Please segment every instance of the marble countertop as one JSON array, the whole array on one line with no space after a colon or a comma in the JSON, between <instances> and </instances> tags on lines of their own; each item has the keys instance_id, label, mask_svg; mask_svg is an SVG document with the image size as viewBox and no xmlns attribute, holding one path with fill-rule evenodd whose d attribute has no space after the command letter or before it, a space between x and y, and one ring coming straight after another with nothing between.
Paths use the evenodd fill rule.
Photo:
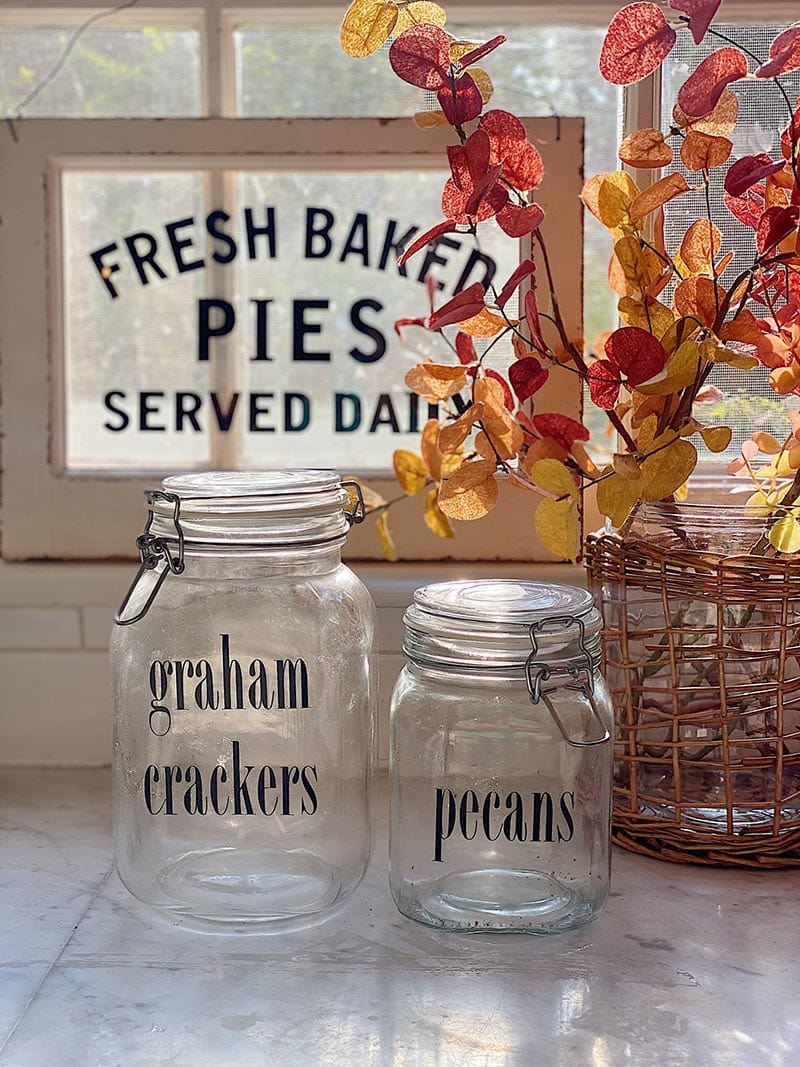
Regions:
<instances>
[{"instance_id":1,"label":"marble countertop","mask_svg":"<svg viewBox=\"0 0 800 1067\"><path fill-rule=\"evenodd\" d=\"M198 934L174 926L131 899L112 872L108 770L0 769L0 1063L5 1067L369 1067L726 1067L780 1067L800 1062L800 872L719 871L661 863L615 850L611 900L599 921L581 931L547 938L518 935L452 935L416 924L395 912L386 883L385 819L367 878L337 915L311 929L274 935Z\"/></svg>"}]
</instances>

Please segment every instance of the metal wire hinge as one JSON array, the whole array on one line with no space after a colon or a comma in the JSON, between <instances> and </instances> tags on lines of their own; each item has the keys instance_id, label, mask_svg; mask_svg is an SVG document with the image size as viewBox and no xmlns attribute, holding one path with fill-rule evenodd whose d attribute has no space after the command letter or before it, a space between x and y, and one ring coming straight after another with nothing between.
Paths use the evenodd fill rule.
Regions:
<instances>
[{"instance_id":1,"label":"metal wire hinge","mask_svg":"<svg viewBox=\"0 0 800 1067\"><path fill-rule=\"evenodd\" d=\"M361 524L366 519L366 507L361 485L357 480L342 480L341 484L344 489L350 491L356 500L352 503L352 510L345 510L344 514L349 526Z\"/></svg>"},{"instance_id":2,"label":"metal wire hinge","mask_svg":"<svg viewBox=\"0 0 800 1067\"><path fill-rule=\"evenodd\" d=\"M611 735L601 715L594 697L594 663L586 642L586 633L584 621L571 615L545 619L530 625L529 632L532 650L526 662L526 681L532 704L544 703L566 742L574 747L590 747L603 744L610 740ZM602 735L588 740L576 740L569 735L550 697L559 687L555 685L545 691L543 684L551 679L554 673L565 674L574 680L560 687L581 692L587 699L594 717L602 729ZM579 629L578 646L584 661L579 664L569 664L556 673L546 663L539 661L538 633L549 624L569 628L576 625Z\"/></svg>"},{"instance_id":3,"label":"metal wire hinge","mask_svg":"<svg viewBox=\"0 0 800 1067\"><path fill-rule=\"evenodd\" d=\"M180 519L180 499L178 495L160 490L147 490L146 495L149 511L145 528L136 541L141 563L136 575L115 617L116 623L121 626L130 625L139 621L147 614L168 574L180 574L185 570L184 553L184 534ZM172 505L173 511L171 517L175 532L173 537L152 534L152 525L154 518L153 505L158 501L164 501ZM134 614L127 617L126 612L141 583L149 583L143 606Z\"/></svg>"}]
</instances>

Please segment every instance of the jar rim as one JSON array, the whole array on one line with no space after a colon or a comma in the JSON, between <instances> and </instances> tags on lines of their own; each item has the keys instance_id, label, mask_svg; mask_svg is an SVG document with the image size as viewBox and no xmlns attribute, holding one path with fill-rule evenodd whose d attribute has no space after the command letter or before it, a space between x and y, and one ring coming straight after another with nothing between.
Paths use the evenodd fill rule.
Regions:
<instances>
[{"instance_id":1,"label":"jar rim","mask_svg":"<svg viewBox=\"0 0 800 1067\"><path fill-rule=\"evenodd\" d=\"M437 583L417 590L413 602L404 615L405 633L403 647L409 658L415 662L453 669L490 669L525 668L533 653L543 660L562 662L588 659L599 662L599 632L602 620L590 592L584 588L514 579L490 579Z\"/></svg>"},{"instance_id":2,"label":"jar rim","mask_svg":"<svg viewBox=\"0 0 800 1067\"><path fill-rule=\"evenodd\" d=\"M160 490L145 492L153 534L162 538L179 538L188 546L200 546L209 549L231 546L243 548L291 549L343 542L351 521L358 521L358 510L349 512L350 497L345 487L348 483L335 470L314 468L258 471L209 471L175 475L164 478Z\"/></svg>"}]
</instances>

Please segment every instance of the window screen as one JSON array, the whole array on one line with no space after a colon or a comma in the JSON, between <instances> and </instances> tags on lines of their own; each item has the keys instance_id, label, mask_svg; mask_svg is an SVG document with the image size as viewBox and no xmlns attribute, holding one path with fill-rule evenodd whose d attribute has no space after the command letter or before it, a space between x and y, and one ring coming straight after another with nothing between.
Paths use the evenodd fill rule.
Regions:
<instances>
[{"instance_id":1,"label":"window screen","mask_svg":"<svg viewBox=\"0 0 800 1067\"><path fill-rule=\"evenodd\" d=\"M791 432L787 409L800 407L798 397L780 398L770 389L767 369L759 367L747 373L720 365L710 380L723 392L725 398L716 405L702 407L703 421L730 425L734 432L729 451L720 457L706 453L704 458L723 463L739 454L742 443L756 430L768 431L782 440ZM740 100L740 116L734 135L733 159L764 151L780 158L780 134L789 122L789 111L777 87L759 82L741 81L730 86ZM723 237L723 251L735 251L735 258L721 279L730 283L748 263L752 263L756 250L752 232L733 219L723 201L725 166L712 171L711 196L712 216ZM680 33L678 43L663 67L662 128L667 129L681 84L700 61L725 43L709 34L700 46L695 45L689 33ZM705 194L698 176L683 169L678 158L678 166L693 191L667 204L665 233L668 251L676 250L690 222L706 216ZM764 62L769 56L769 44L786 25L720 25L720 31ZM782 79L790 99L794 101L800 93L800 71Z\"/></svg>"}]
</instances>

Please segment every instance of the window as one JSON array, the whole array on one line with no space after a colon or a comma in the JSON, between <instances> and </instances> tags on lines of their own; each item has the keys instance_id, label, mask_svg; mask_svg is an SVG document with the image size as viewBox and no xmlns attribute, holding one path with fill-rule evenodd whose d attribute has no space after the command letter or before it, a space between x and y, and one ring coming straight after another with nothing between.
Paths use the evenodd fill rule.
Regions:
<instances>
[{"instance_id":1,"label":"window","mask_svg":"<svg viewBox=\"0 0 800 1067\"><path fill-rule=\"evenodd\" d=\"M404 120L388 128L368 115L406 115L427 104L386 73L384 56L358 65L339 55L334 30L342 5L323 10L234 8L212 1L180 11L155 3L103 18L77 37L81 3L0 12L0 80L4 85L3 106L13 117L24 104L2 175L7 247L31 247L2 293L6 446L4 551L7 558L66 556L91 558L129 553L137 512L137 480L166 468L297 462L297 446L308 407L324 421L360 422L357 430L343 432L327 462L367 469L379 487L393 448L416 440L401 383L409 356L396 346L390 363L374 359L383 338L395 347L389 323L399 314L425 314L425 287L394 272L383 312L358 300L374 296L359 283L377 278L387 221L424 228L435 218L442 142ZM543 195L560 226L558 264L567 313L578 330L581 295L579 208L581 125L551 118L554 112L588 114L590 169L612 167L617 97L594 73L602 33L598 26L560 25L551 8L544 23L524 7L508 14L512 27L495 101L541 118L531 130L542 141L551 180ZM247 244L246 210L272 206L285 241L304 241L309 206L335 214L331 257L299 257L272 271L269 259L213 260L227 248L219 232ZM424 531L412 501L396 536L408 555L431 559L452 548L459 558L536 558L532 522L512 542L498 534L503 522L463 528L455 545L445 545ZM593 234L586 242L589 329L610 325L614 307L604 284L606 250ZM378 224L368 265L358 264L357 231L343 260L356 194L370 201ZM465 251L449 248L447 262L431 268L445 287L456 285L465 268ZM316 356L330 351L332 360L305 360L314 373L301 378L275 372L288 352ZM454 14L464 5L450 3L451 25L467 36L487 36L496 27ZM379 411L373 445L368 435L381 396L392 398L401 433L392 437L389 404ZM69 44L69 56L54 80L33 97L34 88ZM553 390L577 412L580 401L571 378ZM512 490L503 506L511 516L528 503ZM373 555L372 537L353 538L356 554ZM232 220L210 231L207 217L222 209ZM241 395L228 430L223 429L234 391ZM33 175L47 176L49 225L40 185ZM208 359L201 359L201 314L205 315ZM156 429L134 436L130 428L143 420ZM303 124L315 117L337 119L314 127ZM148 264L148 235L159 243ZM119 122L70 121L103 116Z\"/></svg>"}]
</instances>

